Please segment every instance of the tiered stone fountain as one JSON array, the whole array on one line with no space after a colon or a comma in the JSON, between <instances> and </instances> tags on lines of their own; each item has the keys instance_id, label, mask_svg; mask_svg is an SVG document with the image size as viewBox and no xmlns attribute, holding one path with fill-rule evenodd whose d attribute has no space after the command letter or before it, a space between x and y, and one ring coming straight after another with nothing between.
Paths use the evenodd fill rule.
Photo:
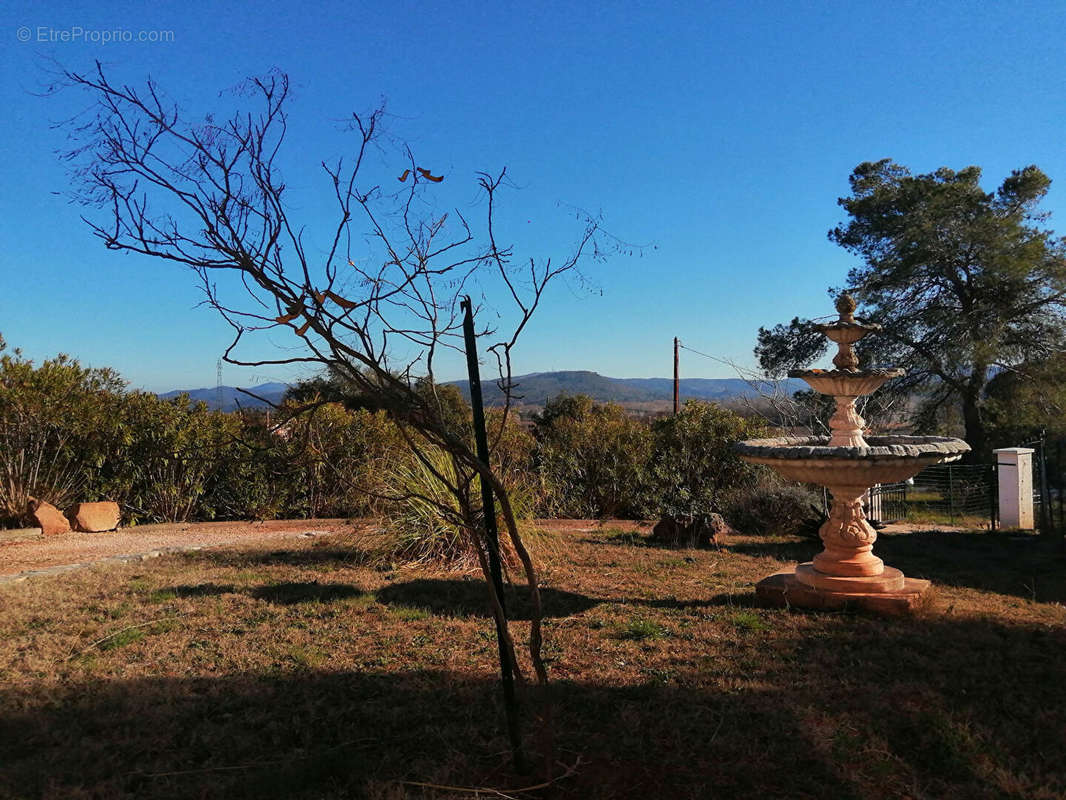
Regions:
<instances>
[{"instance_id":1,"label":"tiered stone fountain","mask_svg":"<svg viewBox=\"0 0 1066 800\"><path fill-rule=\"evenodd\" d=\"M834 396L837 408L830 421L830 437L788 437L740 442L735 446L743 461L770 466L788 479L825 486L832 494L831 514L818 532L826 548L811 561L764 579L756 587L757 598L766 605L818 608L859 607L882 613L904 613L917 607L931 582L905 577L900 570L887 566L871 551L877 535L863 513L863 496L875 484L905 480L931 464L956 460L971 448L960 439L928 436L864 436L865 423L855 408L856 399L874 392L889 379L905 374L899 369L860 370L852 345L881 326L855 320L855 301L845 293L837 301L838 321L816 327L839 347L832 370L801 370L789 372L790 377L800 377L819 393Z\"/></svg>"}]
</instances>

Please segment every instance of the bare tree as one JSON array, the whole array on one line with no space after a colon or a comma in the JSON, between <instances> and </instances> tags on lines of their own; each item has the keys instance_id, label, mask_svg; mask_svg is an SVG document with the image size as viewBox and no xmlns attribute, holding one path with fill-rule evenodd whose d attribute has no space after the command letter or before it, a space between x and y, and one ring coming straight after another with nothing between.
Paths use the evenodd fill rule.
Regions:
<instances>
[{"instance_id":1,"label":"bare tree","mask_svg":"<svg viewBox=\"0 0 1066 800\"><path fill-rule=\"evenodd\" d=\"M65 155L74 169L78 198L101 211L84 219L108 249L142 254L191 267L208 300L235 330L224 360L237 365L309 364L324 367L388 412L416 457L446 486L457 504L437 504L442 514L456 517L488 578L487 556L474 477L489 482L498 497L504 529L519 560L534 609L528 652L538 682L548 681L541 653L541 608L535 568L520 535L506 487L488 463L479 460L467 433L450 422L436 386L435 369L444 351L462 349L461 298L471 293L484 299L495 291L506 330L480 325L478 335L494 355L498 381L507 401L493 440L503 432L515 388L511 371L513 350L553 280L576 272L583 259L603 256L599 220L583 213L575 246L562 261L519 260L498 240L496 219L499 195L506 186L506 170L477 174L481 217L476 226L458 210L437 216L430 195L444 179L382 133L383 107L365 115L353 114L347 126L354 138L351 158L321 163L323 181L336 210L326 232L319 221L305 226L291 207L280 164L288 121L289 81L281 72L247 80L236 94L237 110L221 122L209 116L191 120L150 80L141 88L113 83L98 62L93 72L64 71L61 87L85 90L92 99L92 110L68 123L74 145ZM298 353L267 359L241 357L243 343L254 333L287 329L301 347ZM370 153L395 154L395 191L363 183ZM506 635L507 654L521 682L522 673L498 598L487 579L492 610ZM426 454L434 446L450 455L454 476L444 475ZM244 288L233 294L233 280L220 290L217 278L226 273L237 276Z\"/></svg>"}]
</instances>

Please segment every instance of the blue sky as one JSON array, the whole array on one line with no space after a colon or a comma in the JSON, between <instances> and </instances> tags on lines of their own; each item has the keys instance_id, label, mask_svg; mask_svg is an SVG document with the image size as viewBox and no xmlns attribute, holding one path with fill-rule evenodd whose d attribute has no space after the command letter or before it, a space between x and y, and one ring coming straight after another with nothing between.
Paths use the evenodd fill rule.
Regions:
<instances>
[{"instance_id":1,"label":"blue sky","mask_svg":"<svg viewBox=\"0 0 1066 800\"><path fill-rule=\"evenodd\" d=\"M408 140L421 161L446 174L449 187L472 197L476 171L506 168L520 188L505 200L524 254L559 256L576 233L566 203L602 213L612 234L656 248L588 268L593 292L572 283L556 285L516 355L515 373L584 368L619 377L668 376L673 336L698 350L750 366L758 326L832 311L825 287L841 283L853 260L825 236L843 218L836 203L857 163L889 156L917 172L979 164L990 190L1012 169L1035 162L1055 181L1046 202L1051 228L1066 229L1066 58L1066 3L1044 3L413 3L190 3L8 3L0 10L3 69L0 150L5 177L0 220L0 333L34 359L64 351L92 365L116 367L135 387L153 390L214 385L216 361L229 340L229 329L200 299L192 273L163 263L108 252L92 237L67 199L68 177L54 155L64 137L49 125L85 105L77 96L37 97L50 58L78 70L100 58L117 79L134 82L150 75L188 109L218 107L218 91L275 66L289 73L295 87L287 174L301 203L314 213L317 192L330 190L318 171L319 160L345 152L337 121L386 97L395 134ZM172 31L171 42L90 42L88 31ZM294 377L292 370L224 368L228 385ZM730 368L685 352L681 372L687 376L732 377ZM49 41L80 27L80 41ZM443 377L462 377L458 361Z\"/></svg>"}]
</instances>

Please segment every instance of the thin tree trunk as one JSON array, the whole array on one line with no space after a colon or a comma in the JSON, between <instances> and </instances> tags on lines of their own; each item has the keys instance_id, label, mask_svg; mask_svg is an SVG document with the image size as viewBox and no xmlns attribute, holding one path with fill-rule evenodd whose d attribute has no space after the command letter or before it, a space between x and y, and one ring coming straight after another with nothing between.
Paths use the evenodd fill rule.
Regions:
<instances>
[{"instance_id":1,"label":"thin tree trunk","mask_svg":"<svg viewBox=\"0 0 1066 800\"><path fill-rule=\"evenodd\" d=\"M962 396L962 406L965 435L965 441L971 446L971 452L964 457L964 461L971 463L984 463L990 460L992 454L988 450L987 433L981 401L985 381L978 381L976 373L967 384ZM986 374L987 370L982 368L981 373L982 377Z\"/></svg>"}]
</instances>

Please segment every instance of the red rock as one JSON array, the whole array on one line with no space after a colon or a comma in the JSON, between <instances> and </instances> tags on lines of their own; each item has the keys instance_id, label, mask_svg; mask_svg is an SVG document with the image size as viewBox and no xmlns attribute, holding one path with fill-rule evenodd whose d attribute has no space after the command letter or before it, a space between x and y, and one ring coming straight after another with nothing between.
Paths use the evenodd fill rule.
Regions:
<instances>
[{"instance_id":1,"label":"red rock","mask_svg":"<svg viewBox=\"0 0 1066 800\"><path fill-rule=\"evenodd\" d=\"M120 511L116 502L95 502L93 503L80 503L68 510L67 515L76 530L86 532L98 532L114 530L118 527L120 519Z\"/></svg>"},{"instance_id":2,"label":"red rock","mask_svg":"<svg viewBox=\"0 0 1066 800\"><path fill-rule=\"evenodd\" d=\"M33 500L31 504L31 514L44 535L51 535L69 532L71 528L69 521L54 505L43 501Z\"/></svg>"}]
</instances>

